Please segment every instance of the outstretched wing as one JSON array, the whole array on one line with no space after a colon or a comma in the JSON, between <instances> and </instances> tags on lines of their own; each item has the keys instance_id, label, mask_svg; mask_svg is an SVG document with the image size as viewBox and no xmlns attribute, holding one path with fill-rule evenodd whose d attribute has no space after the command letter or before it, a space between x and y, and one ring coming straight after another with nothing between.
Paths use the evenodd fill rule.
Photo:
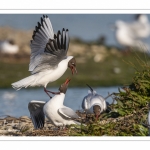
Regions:
<instances>
[{"instance_id":1,"label":"outstretched wing","mask_svg":"<svg viewBox=\"0 0 150 150\"><path fill-rule=\"evenodd\" d=\"M32 35L33 40L31 40L31 54L29 67L29 71L33 74L45 69L53 68L57 67L58 64L61 60L66 58L67 50L68 52L69 42L69 33L68 28L66 31L63 27L62 34L59 30L57 33L57 35L54 34L52 26L49 18L47 17L49 16L43 16L43 18L41 18L41 23L38 22L38 27L37 25L34 32L33 33L33 37Z\"/></svg>"},{"instance_id":2,"label":"outstretched wing","mask_svg":"<svg viewBox=\"0 0 150 150\"><path fill-rule=\"evenodd\" d=\"M57 111L61 114L60 115L68 119L75 119L80 118L72 109L68 107L63 107L65 108L61 108Z\"/></svg>"},{"instance_id":3,"label":"outstretched wing","mask_svg":"<svg viewBox=\"0 0 150 150\"><path fill-rule=\"evenodd\" d=\"M42 128L44 127L45 117L43 110L43 106L44 106L46 102L42 101L31 101L30 103L29 101L28 108L30 113L31 119L35 129Z\"/></svg>"}]
</instances>

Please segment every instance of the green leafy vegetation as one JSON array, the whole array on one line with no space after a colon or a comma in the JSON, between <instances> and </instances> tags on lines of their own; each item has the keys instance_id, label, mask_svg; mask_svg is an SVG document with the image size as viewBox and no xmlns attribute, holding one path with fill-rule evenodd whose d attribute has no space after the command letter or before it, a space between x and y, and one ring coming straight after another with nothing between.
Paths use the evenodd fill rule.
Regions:
<instances>
[{"instance_id":1,"label":"green leafy vegetation","mask_svg":"<svg viewBox=\"0 0 150 150\"><path fill-rule=\"evenodd\" d=\"M147 136L148 134L148 128L144 125L147 125L147 120L149 108L148 106L150 101L150 67L147 61L147 58L144 62L137 54L137 58L138 66L136 66L133 62L129 61L127 63L131 66L135 68L135 73L130 84L122 87L123 88L118 88L118 93L114 93L112 99L118 103L114 105L114 103L110 105L111 111L106 113L106 112L101 115L99 119L99 120L92 119L93 121L87 123L87 126L82 125L81 128L74 130L70 127L69 133L70 135L85 136L138 136Z\"/></svg>"}]
</instances>

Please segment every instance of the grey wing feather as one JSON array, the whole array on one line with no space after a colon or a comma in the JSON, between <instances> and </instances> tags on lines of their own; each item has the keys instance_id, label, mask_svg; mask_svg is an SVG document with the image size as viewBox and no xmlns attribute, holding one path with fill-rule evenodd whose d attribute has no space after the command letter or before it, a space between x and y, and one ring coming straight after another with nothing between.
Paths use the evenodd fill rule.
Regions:
<instances>
[{"instance_id":1,"label":"grey wing feather","mask_svg":"<svg viewBox=\"0 0 150 150\"><path fill-rule=\"evenodd\" d=\"M89 96L85 96L82 102L82 108L84 109L88 109L88 104L90 104L90 101Z\"/></svg>"},{"instance_id":2,"label":"grey wing feather","mask_svg":"<svg viewBox=\"0 0 150 150\"><path fill-rule=\"evenodd\" d=\"M68 50L69 46L69 33L67 29L66 33L65 42L66 46L65 44L65 49Z\"/></svg>"},{"instance_id":3,"label":"grey wing feather","mask_svg":"<svg viewBox=\"0 0 150 150\"><path fill-rule=\"evenodd\" d=\"M45 69L49 69L57 66L60 61L66 58L67 53L69 45L69 39L68 28L65 32L65 30L63 27L62 33L62 35L60 31L58 31L57 36L54 34L52 26L50 20L47 16L43 16L43 18L41 18L41 23L38 22L38 25L33 33L33 37L32 35L33 40L31 42L31 54L29 67L29 71L33 74Z\"/></svg>"},{"instance_id":4,"label":"grey wing feather","mask_svg":"<svg viewBox=\"0 0 150 150\"><path fill-rule=\"evenodd\" d=\"M83 110L84 108L85 110L85 104L86 98L85 96L82 102L82 106L81 104Z\"/></svg>"},{"instance_id":5,"label":"grey wing feather","mask_svg":"<svg viewBox=\"0 0 150 150\"><path fill-rule=\"evenodd\" d=\"M90 101L93 95L94 94L89 94L83 98L82 104L82 108L85 109L90 109L91 105L90 107L91 103L90 105L91 102Z\"/></svg>"},{"instance_id":6,"label":"grey wing feather","mask_svg":"<svg viewBox=\"0 0 150 150\"><path fill-rule=\"evenodd\" d=\"M44 106L46 102L42 101L31 101L30 103L29 101L28 108L30 113L31 119L35 129L42 128L44 127L45 117L43 110L43 106Z\"/></svg>"},{"instance_id":7,"label":"grey wing feather","mask_svg":"<svg viewBox=\"0 0 150 150\"><path fill-rule=\"evenodd\" d=\"M80 118L74 111L75 110L70 109L72 108L66 107L64 108L60 108L58 111L62 116L69 119L73 119Z\"/></svg>"}]
</instances>

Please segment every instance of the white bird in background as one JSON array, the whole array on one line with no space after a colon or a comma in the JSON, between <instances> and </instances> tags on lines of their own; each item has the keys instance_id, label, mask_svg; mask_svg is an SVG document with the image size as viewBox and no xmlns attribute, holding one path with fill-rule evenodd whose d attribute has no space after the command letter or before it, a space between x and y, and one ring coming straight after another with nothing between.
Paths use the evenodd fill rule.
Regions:
<instances>
[{"instance_id":1,"label":"white bird in background","mask_svg":"<svg viewBox=\"0 0 150 150\"><path fill-rule=\"evenodd\" d=\"M149 18L145 15L144 14L140 15L137 15L136 17L136 21L129 23L125 22L120 20L116 21L115 25L116 29L116 38L119 44L123 45L121 46L132 47L136 47L140 49L142 47L141 51L145 50L145 51L149 48L147 44L143 42L142 43L142 39L146 38L150 36L150 25L148 19Z\"/></svg>"},{"instance_id":2,"label":"white bird in background","mask_svg":"<svg viewBox=\"0 0 150 150\"><path fill-rule=\"evenodd\" d=\"M97 92L92 89L89 85L87 85L90 89L90 91L88 91L88 95L83 98L82 105L83 110L85 110L86 114L94 113L97 120L98 118L102 112L103 112L107 109L107 105L109 105L108 101L107 103L106 100L110 95L105 98L102 96L98 94L97 93Z\"/></svg>"},{"instance_id":3,"label":"white bird in background","mask_svg":"<svg viewBox=\"0 0 150 150\"><path fill-rule=\"evenodd\" d=\"M29 67L29 71L30 71L32 75L12 84L12 87L17 90L19 90L24 87L26 88L30 86L32 87L37 86L44 86L44 91L49 95L50 99L51 97L48 92L55 94L57 94L57 93L49 91L46 88L48 83L56 81L58 79L64 74L68 67L72 70L72 74L77 73L76 66L76 62L74 57L72 56L67 56L67 52L69 47L69 41L68 28L66 31L63 27L62 34L59 30L56 35L54 34L52 26L48 16L43 16L43 18L41 18L41 23L38 22L38 26L36 26L35 30L32 37L33 39L31 42L31 54Z\"/></svg>"},{"instance_id":4,"label":"white bird in background","mask_svg":"<svg viewBox=\"0 0 150 150\"><path fill-rule=\"evenodd\" d=\"M140 15L136 15L136 21L134 21L131 25L132 30L136 33L134 34L139 38L146 38L150 36L150 24L147 16L143 14L138 14Z\"/></svg>"},{"instance_id":5,"label":"white bird in background","mask_svg":"<svg viewBox=\"0 0 150 150\"><path fill-rule=\"evenodd\" d=\"M70 81L70 79L67 79L64 84L61 85L59 89L60 93L61 94L56 95L51 99L47 102L41 101L31 101L28 106L29 112L30 110L30 115L35 129L41 128L45 127L44 126L45 115L55 126L59 127L63 127L67 125L76 124L80 125L80 123L74 120L80 118L72 109L63 105L64 100L68 85Z\"/></svg>"},{"instance_id":6,"label":"white bird in background","mask_svg":"<svg viewBox=\"0 0 150 150\"><path fill-rule=\"evenodd\" d=\"M6 54L15 54L19 52L19 46L15 44L13 40L6 40L4 41L0 41L0 52Z\"/></svg>"}]
</instances>

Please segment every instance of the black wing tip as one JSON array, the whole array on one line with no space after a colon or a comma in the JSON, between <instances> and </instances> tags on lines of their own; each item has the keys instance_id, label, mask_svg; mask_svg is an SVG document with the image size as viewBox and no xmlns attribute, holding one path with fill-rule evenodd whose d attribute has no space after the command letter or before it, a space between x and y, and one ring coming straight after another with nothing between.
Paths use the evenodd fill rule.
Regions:
<instances>
[{"instance_id":1,"label":"black wing tip","mask_svg":"<svg viewBox=\"0 0 150 150\"><path fill-rule=\"evenodd\" d=\"M39 29L41 25L38 21L38 27Z\"/></svg>"},{"instance_id":2,"label":"black wing tip","mask_svg":"<svg viewBox=\"0 0 150 150\"><path fill-rule=\"evenodd\" d=\"M49 39L49 42L51 42L55 39Z\"/></svg>"},{"instance_id":3,"label":"black wing tip","mask_svg":"<svg viewBox=\"0 0 150 150\"><path fill-rule=\"evenodd\" d=\"M34 39L35 35L38 31L40 28L36 26L34 31L33 32L32 38Z\"/></svg>"},{"instance_id":4,"label":"black wing tip","mask_svg":"<svg viewBox=\"0 0 150 150\"><path fill-rule=\"evenodd\" d=\"M65 28L63 28L62 31L65 31ZM66 31L69 31L69 29L66 29Z\"/></svg>"},{"instance_id":5,"label":"black wing tip","mask_svg":"<svg viewBox=\"0 0 150 150\"><path fill-rule=\"evenodd\" d=\"M57 37L55 33L54 35L54 39L58 38Z\"/></svg>"},{"instance_id":6,"label":"black wing tip","mask_svg":"<svg viewBox=\"0 0 150 150\"><path fill-rule=\"evenodd\" d=\"M43 20L42 16L41 19L41 23L42 25Z\"/></svg>"},{"instance_id":7,"label":"black wing tip","mask_svg":"<svg viewBox=\"0 0 150 150\"><path fill-rule=\"evenodd\" d=\"M142 14L136 14L135 17L136 20L138 20L141 15Z\"/></svg>"},{"instance_id":8,"label":"black wing tip","mask_svg":"<svg viewBox=\"0 0 150 150\"><path fill-rule=\"evenodd\" d=\"M36 31L40 28L38 26L35 26L35 31Z\"/></svg>"},{"instance_id":9,"label":"black wing tip","mask_svg":"<svg viewBox=\"0 0 150 150\"><path fill-rule=\"evenodd\" d=\"M36 34L32 35L32 39L34 40L35 35Z\"/></svg>"},{"instance_id":10,"label":"black wing tip","mask_svg":"<svg viewBox=\"0 0 150 150\"><path fill-rule=\"evenodd\" d=\"M33 31L32 39L34 40L35 35L37 31Z\"/></svg>"},{"instance_id":11,"label":"black wing tip","mask_svg":"<svg viewBox=\"0 0 150 150\"><path fill-rule=\"evenodd\" d=\"M93 89L90 85L86 84L90 89L92 93L93 91Z\"/></svg>"},{"instance_id":12,"label":"black wing tip","mask_svg":"<svg viewBox=\"0 0 150 150\"><path fill-rule=\"evenodd\" d=\"M43 26L44 19L41 17L41 25Z\"/></svg>"},{"instance_id":13,"label":"black wing tip","mask_svg":"<svg viewBox=\"0 0 150 150\"><path fill-rule=\"evenodd\" d=\"M41 17L42 22L43 20L43 18L45 17Z\"/></svg>"},{"instance_id":14,"label":"black wing tip","mask_svg":"<svg viewBox=\"0 0 150 150\"><path fill-rule=\"evenodd\" d=\"M61 34L60 30L58 30L58 34Z\"/></svg>"},{"instance_id":15,"label":"black wing tip","mask_svg":"<svg viewBox=\"0 0 150 150\"><path fill-rule=\"evenodd\" d=\"M49 18L48 15L43 15L44 20L45 18Z\"/></svg>"}]
</instances>

